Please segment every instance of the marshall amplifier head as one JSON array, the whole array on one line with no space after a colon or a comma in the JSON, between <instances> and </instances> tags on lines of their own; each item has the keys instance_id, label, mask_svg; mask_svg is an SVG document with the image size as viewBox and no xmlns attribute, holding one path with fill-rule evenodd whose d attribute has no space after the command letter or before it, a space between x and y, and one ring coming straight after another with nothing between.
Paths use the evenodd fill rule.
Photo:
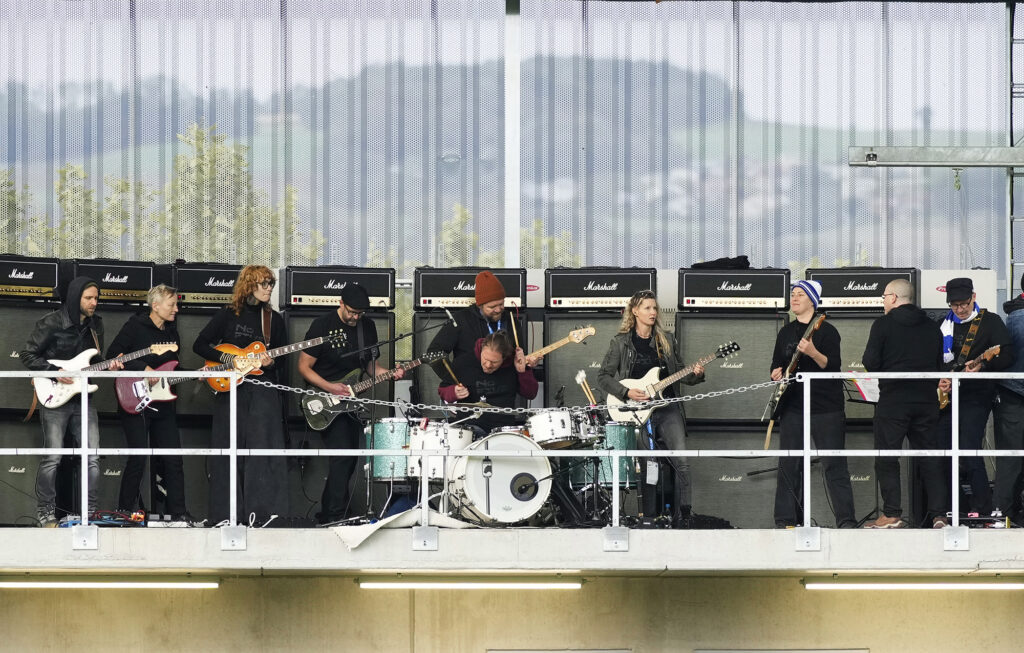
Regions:
<instances>
[{"instance_id":1,"label":"marshall amplifier head","mask_svg":"<svg viewBox=\"0 0 1024 653\"><path fill-rule=\"evenodd\" d=\"M60 266L56 258L46 258L24 257L12 254L0 255L0 298L24 300L28 299L51 300L59 298Z\"/></svg>"},{"instance_id":2,"label":"marshall amplifier head","mask_svg":"<svg viewBox=\"0 0 1024 653\"><path fill-rule=\"evenodd\" d=\"M203 306L222 306L230 301L235 281L242 266L201 263L175 265L174 284L178 291L179 301L182 305Z\"/></svg>"},{"instance_id":3,"label":"marshall amplifier head","mask_svg":"<svg viewBox=\"0 0 1024 653\"><path fill-rule=\"evenodd\" d=\"M477 267L439 268L424 267L415 269L413 282L415 310L430 310L436 308L461 308L473 303L475 298L475 280L478 273L487 268ZM505 307L525 307L526 295L526 270L522 268L489 268L505 289L506 296Z\"/></svg>"},{"instance_id":4,"label":"marshall amplifier head","mask_svg":"<svg viewBox=\"0 0 1024 653\"><path fill-rule=\"evenodd\" d=\"M327 306L334 307L338 305L342 289L349 284L362 285L370 296L370 309L387 310L395 308L395 270L391 268L364 268L341 266L300 267L292 266L284 268L282 307L317 306Z\"/></svg>"},{"instance_id":5,"label":"marshall amplifier head","mask_svg":"<svg viewBox=\"0 0 1024 653\"><path fill-rule=\"evenodd\" d=\"M918 291L918 269L912 268L849 267L834 269L806 269L805 279L817 281L822 285L821 309L883 309L882 295L887 284L896 279L903 279L914 285L916 295Z\"/></svg>"},{"instance_id":6,"label":"marshall amplifier head","mask_svg":"<svg viewBox=\"0 0 1024 653\"><path fill-rule=\"evenodd\" d=\"M62 278L62 284L70 283L73 278L80 276L86 276L96 280L99 286L99 302L103 304L120 303L138 303L146 301L150 288L154 286L155 264L148 262L134 262L111 259L75 259L70 261L63 261L61 265L66 268Z\"/></svg>"},{"instance_id":7,"label":"marshall amplifier head","mask_svg":"<svg viewBox=\"0 0 1024 653\"><path fill-rule=\"evenodd\" d=\"M557 268L545 270L545 291L546 307L553 309L623 309L632 295L641 290L657 290L657 273L656 269L590 267L592 268Z\"/></svg>"},{"instance_id":8,"label":"marshall amplifier head","mask_svg":"<svg viewBox=\"0 0 1024 653\"><path fill-rule=\"evenodd\" d=\"M761 269L727 270L689 269L679 269L679 310L708 310L763 309L773 311L789 309L790 275L789 269Z\"/></svg>"}]
</instances>

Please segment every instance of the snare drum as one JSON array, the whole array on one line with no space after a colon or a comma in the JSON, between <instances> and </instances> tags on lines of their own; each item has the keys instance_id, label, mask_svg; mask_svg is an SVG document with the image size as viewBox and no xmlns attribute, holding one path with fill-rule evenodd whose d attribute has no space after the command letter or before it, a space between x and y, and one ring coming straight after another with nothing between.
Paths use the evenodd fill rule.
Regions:
<instances>
[{"instance_id":1,"label":"snare drum","mask_svg":"<svg viewBox=\"0 0 1024 653\"><path fill-rule=\"evenodd\" d=\"M486 523L512 524L526 520L538 512L547 499L551 489L551 467L548 460L542 457L510 457L456 456L449 463L449 477L455 504L463 516ZM470 445L466 451L541 450L537 444L524 436L512 433L494 433Z\"/></svg>"},{"instance_id":2,"label":"snare drum","mask_svg":"<svg viewBox=\"0 0 1024 653\"><path fill-rule=\"evenodd\" d=\"M421 450L435 450L442 449L461 450L467 448L472 442L472 431L443 423L430 423L425 430L418 425L412 427L410 438L410 451ZM430 479L442 479L445 466L445 457L439 455L427 456L426 466L427 472L426 477ZM408 460L407 475L412 478L421 478L421 462L424 456L410 456Z\"/></svg>"},{"instance_id":3,"label":"snare drum","mask_svg":"<svg viewBox=\"0 0 1024 653\"><path fill-rule=\"evenodd\" d=\"M373 424L371 441L371 432L366 432L366 449L409 449L409 422L404 418L384 418ZM405 456L394 456L376 455L371 458L370 476L371 480L405 480L407 468L407 460Z\"/></svg>"},{"instance_id":4,"label":"snare drum","mask_svg":"<svg viewBox=\"0 0 1024 653\"><path fill-rule=\"evenodd\" d=\"M537 444L546 449L559 449L569 447L575 444L579 440L573 432L573 423L570 411L562 409L542 411L530 417L527 421L530 435Z\"/></svg>"},{"instance_id":5,"label":"snare drum","mask_svg":"<svg viewBox=\"0 0 1024 653\"><path fill-rule=\"evenodd\" d=\"M609 422L602 428L605 442L604 448L623 451L637 448L635 425L615 422ZM619 488L626 488L637 483L636 467L633 459L629 457L619 457ZM571 480L576 485L586 485L594 482L594 466L589 464L580 464L572 470ZM598 468L598 481L601 486L610 487L612 483L612 458L600 458L600 464Z\"/></svg>"}]
</instances>

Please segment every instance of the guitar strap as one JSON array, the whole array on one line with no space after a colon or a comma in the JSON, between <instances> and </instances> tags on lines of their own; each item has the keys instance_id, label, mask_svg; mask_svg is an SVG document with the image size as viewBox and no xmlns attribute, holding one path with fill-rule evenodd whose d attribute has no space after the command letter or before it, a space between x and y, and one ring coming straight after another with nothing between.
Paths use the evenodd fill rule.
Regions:
<instances>
[{"instance_id":1,"label":"guitar strap","mask_svg":"<svg viewBox=\"0 0 1024 653\"><path fill-rule=\"evenodd\" d=\"M262 324L265 343L269 350L270 346L271 329L272 317L272 311L268 305L264 305L262 315Z\"/></svg>"},{"instance_id":2,"label":"guitar strap","mask_svg":"<svg viewBox=\"0 0 1024 653\"><path fill-rule=\"evenodd\" d=\"M980 326L982 318L987 309L981 309L976 319L972 323L958 357L956 361L954 369L962 368L967 361L972 345Z\"/></svg>"}]
</instances>

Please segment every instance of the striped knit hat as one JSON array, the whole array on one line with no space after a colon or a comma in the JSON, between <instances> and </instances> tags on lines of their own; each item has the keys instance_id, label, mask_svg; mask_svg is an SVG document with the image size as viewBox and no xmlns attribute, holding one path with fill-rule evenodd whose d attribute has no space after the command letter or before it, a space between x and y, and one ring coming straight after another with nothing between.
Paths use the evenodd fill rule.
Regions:
<instances>
[{"instance_id":1,"label":"striped knit hat","mask_svg":"<svg viewBox=\"0 0 1024 653\"><path fill-rule=\"evenodd\" d=\"M817 308L820 302L821 296L821 285L818 281L808 280L800 280L791 284L791 289L800 288L810 300L815 308Z\"/></svg>"}]
</instances>

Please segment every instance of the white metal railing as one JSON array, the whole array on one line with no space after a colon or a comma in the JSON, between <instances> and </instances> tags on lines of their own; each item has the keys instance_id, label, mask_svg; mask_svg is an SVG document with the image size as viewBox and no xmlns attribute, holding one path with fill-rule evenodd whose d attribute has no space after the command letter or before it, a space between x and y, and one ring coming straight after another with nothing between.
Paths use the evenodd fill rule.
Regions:
<instances>
[{"instance_id":1,"label":"white metal railing","mask_svg":"<svg viewBox=\"0 0 1024 653\"><path fill-rule=\"evenodd\" d=\"M81 512L83 525L88 525L88 457L103 455L167 455L200 456L223 455L230 457L229 488L229 526L237 525L237 457L254 456L325 457L340 456L445 457L445 469L450 456L496 457L593 458L610 458L613 496L620 484L620 461L622 457L641 458L719 458L801 457L803 461L803 526L811 526L811 458L817 456L874 457L930 456L951 458L951 469L956 479L960 456L1024 456L1024 450L969 450L959 448L959 382L963 379L1024 379L1024 373L888 373L816 372L798 374L797 381L807 381L802 386L805 410L803 415L804 445L802 449L771 450L755 449L650 450L644 449L501 450L451 449L263 449L237 448L237 394L233 383L230 392L229 448L164 448L88 447L88 440L88 379L124 376L140 377L139 371L98 372L64 371L33 372L27 371L0 371L0 377L28 378L33 376L78 378L83 390L80 394L82 436L77 448L20 447L0 449L0 455L35 455L56 454L81 456ZM810 392L812 382L824 379L884 379L889 378L912 379L951 378L952 434L951 449L918 450L914 449L816 449L811 446ZM145 377L237 378L234 371L195 371L176 370L167 372L145 371ZM422 525L429 524L428 483L420 483ZM953 526L959 526L959 495L951 488ZM612 500L611 526L619 526L621 521L619 500Z\"/></svg>"}]
</instances>

